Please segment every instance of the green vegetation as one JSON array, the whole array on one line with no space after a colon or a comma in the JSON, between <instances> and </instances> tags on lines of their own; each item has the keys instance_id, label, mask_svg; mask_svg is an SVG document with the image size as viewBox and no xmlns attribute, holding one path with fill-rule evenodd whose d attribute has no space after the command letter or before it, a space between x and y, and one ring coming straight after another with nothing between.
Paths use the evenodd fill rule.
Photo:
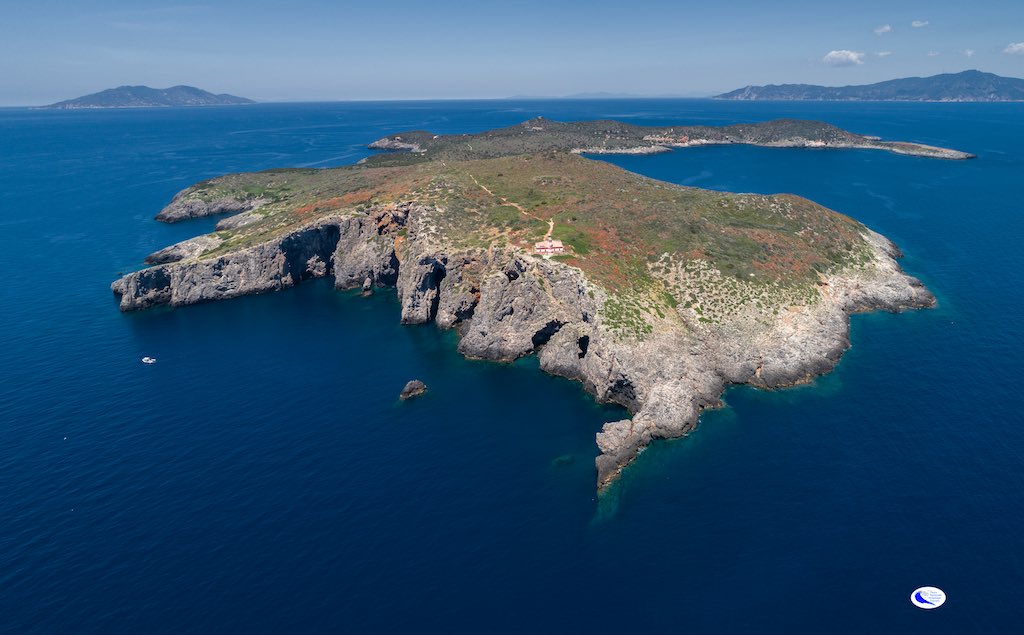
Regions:
<instances>
[{"instance_id":1,"label":"green vegetation","mask_svg":"<svg viewBox=\"0 0 1024 635\"><path fill-rule=\"evenodd\" d=\"M611 296L605 302L603 308L603 314L607 325L616 333L640 339L653 331L653 327L646 318L644 308L632 298L625 296Z\"/></svg>"},{"instance_id":2,"label":"green vegetation","mask_svg":"<svg viewBox=\"0 0 1024 635\"><path fill-rule=\"evenodd\" d=\"M590 254L593 248L593 244L585 231L572 224L561 224L561 217L556 217L557 222L552 237L562 241L575 254L579 256L586 256Z\"/></svg>"},{"instance_id":3,"label":"green vegetation","mask_svg":"<svg viewBox=\"0 0 1024 635\"><path fill-rule=\"evenodd\" d=\"M447 249L483 250L510 246L530 253L553 225L552 237L563 242L567 251L553 258L582 270L589 280L609 292L601 313L605 324L624 337L644 338L660 320L717 323L741 314L770 318L789 306L818 302L822 275L865 264L871 255L862 238L863 227L855 221L794 195L738 195L683 187L653 180L565 151L574 147L630 147L653 130L614 122L559 123L533 119L519 126L471 136L435 137L428 133L404 133L401 141L420 145L424 153L383 153L362 164L342 168L281 170L229 175L197 184L182 196L210 203L224 198L260 202L254 222L217 232L223 243L203 256L212 256L259 243L326 215L355 214L410 200L433 210L417 217L417 237L429 236ZM778 121L755 126L656 129L658 134L741 135L745 138L770 139L796 133L822 136L851 134L817 122ZM397 234L404 240L412 233L407 227Z\"/></svg>"},{"instance_id":4,"label":"green vegetation","mask_svg":"<svg viewBox=\"0 0 1024 635\"><path fill-rule=\"evenodd\" d=\"M575 122L558 122L539 117L514 126L488 131L473 135L435 135L421 131L405 132L382 139L376 144L401 143L415 144L421 151L416 153L391 152L370 157L368 164L378 166L398 166L435 160L464 161L496 158L513 155L528 155L539 157L581 149L605 151L683 144L695 139L707 143L748 143L773 144L798 138L833 143L859 144L871 142L867 137L848 132L824 122L788 119L783 119L755 124L742 124L720 127L696 126L646 127L608 120ZM559 180L563 175L556 173L537 173L534 178Z\"/></svg>"}]
</instances>

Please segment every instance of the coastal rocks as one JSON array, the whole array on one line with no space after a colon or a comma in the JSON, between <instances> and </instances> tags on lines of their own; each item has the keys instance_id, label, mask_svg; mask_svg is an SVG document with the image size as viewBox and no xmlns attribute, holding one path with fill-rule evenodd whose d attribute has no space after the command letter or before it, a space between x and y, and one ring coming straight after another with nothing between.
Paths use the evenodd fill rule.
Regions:
<instances>
[{"instance_id":1,"label":"coastal rocks","mask_svg":"<svg viewBox=\"0 0 1024 635\"><path fill-rule=\"evenodd\" d=\"M433 322L443 328L459 327L458 351L469 357L505 361L536 353L543 371L578 381L600 402L623 405L633 417L606 424L596 438L600 453L595 460L598 488L607 486L651 441L682 436L693 430L703 409L717 407L726 384L745 384L771 389L801 383L832 369L849 346L849 314L877 309L893 311L934 305L935 299L919 281L904 274L897 263L898 249L885 238L866 229L862 237L870 253L861 264L821 278L814 300L780 307L777 313L752 315L741 311L713 324L687 320L683 306L641 338L616 332L605 308L610 294L573 267L507 247L488 249L460 247L442 239L431 223L432 207L403 203L327 216L269 240L212 257L202 255L223 246L214 235L184 242L151 255L153 266L125 276L111 285L125 311L163 304L175 306L287 288L306 279L334 276L336 288L369 290L390 284L397 288L403 324ZM418 394L417 382L409 382L409 397Z\"/></svg>"},{"instance_id":2,"label":"coastal rocks","mask_svg":"<svg viewBox=\"0 0 1024 635\"><path fill-rule=\"evenodd\" d=\"M622 148L618 147L610 148L597 146L593 147L579 148L575 148L570 151L574 154L592 154L637 155L644 155L657 154L671 152L671 148L661 145L645 145L641 146Z\"/></svg>"},{"instance_id":3,"label":"coastal rocks","mask_svg":"<svg viewBox=\"0 0 1024 635\"><path fill-rule=\"evenodd\" d=\"M223 241L215 235L202 235L176 244L157 251L146 257L144 262L149 265L164 264L197 257L216 248L221 245Z\"/></svg>"},{"instance_id":4,"label":"coastal rocks","mask_svg":"<svg viewBox=\"0 0 1024 635\"><path fill-rule=\"evenodd\" d=\"M398 282L399 264L395 247L396 241L412 213L423 213L424 208L411 202L373 207L363 215L349 215L340 222L338 243L334 255L335 288L350 289L362 286L367 291L366 281L375 286L393 286Z\"/></svg>"},{"instance_id":5,"label":"coastal rocks","mask_svg":"<svg viewBox=\"0 0 1024 635\"><path fill-rule=\"evenodd\" d=\"M410 259L404 259L400 267L397 283L398 294L401 302L401 324L419 324L431 321L435 316L439 301L439 287L446 274L444 256L436 257L428 255L423 255Z\"/></svg>"},{"instance_id":6,"label":"coastal rocks","mask_svg":"<svg viewBox=\"0 0 1024 635\"><path fill-rule=\"evenodd\" d=\"M584 316L595 312L594 301L584 294L586 286L578 270L542 259L513 255L502 267L492 266L491 271L482 281L479 300L467 328L463 331L458 350L469 357L504 361L513 360L529 353L546 344L565 324L584 321Z\"/></svg>"},{"instance_id":7,"label":"coastal rocks","mask_svg":"<svg viewBox=\"0 0 1024 635\"><path fill-rule=\"evenodd\" d=\"M215 227L215 231L222 231L236 229L259 221L263 218L261 214L255 212L255 207L254 210L243 212L223 219L218 222Z\"/></svg>"},{"instance_id":8,"label":"coastal rocks","mask_svg":"<svg viewBox=\"0 0 1024 635\"><path fill-rule=\"evenodd\" d=\"M367 147L371 149L394 151L409 151L417 153L421 153L425 151L416 143L404 141L400 135L388 138L384 138L371 143Z\"/></svg>"},{"instance_id":9,"label":"coastal rocks","mask_svg":"<svg viewBox=\"0 0 1024 635\"><path fill-rule=\"evenodd\" d=\"M274 240L228 253L216 258L187 260L160 265L126 275L112 284L112 291L121 296L120 305L123 311L142 309L159 304L178 306L193 304L205 301L278 290L292 286L302 280L329 275L339 235L338 219L321 219Z\"/></svg>"},{"instance_id":10,"label":"coastal rocks","mask_svg":"<svg viewBox=\"0 0 1024 635\"><path fill-rule=\"evenodd\" d=\"M377 286L393 285L397 283L399 264L394 250L395 238L415 204L385 206L364 212L323 217L269 241L231 251L214 258L203 258L204 254L221 246L224 242L215 235L205 235L176 244L150 255L145 262L157 266L127 275L112 284L112 290L121 296L121 310L143 309L158 304L183 305L287 288L305 279L334 275L337 289L359 288L368 279Z\"/></svg>"},{"instance_id":11,"label":"coastal rocks","mask_svg":"<svg viewBox=\"0 0 1024 635\"><path fill-rule=\"evenodd\" d=\"M421 395L425 393L427 389L426 385L421 380L411 380L405 385L400 394L400 399L407 400Z\"/></svg>"},{"instance_id":12,"label":"coastal rocks","mask_svg":"<svg viewBox=\"0 0 1024 635\"><path fill-rule=\"evenodd\" d=\"M137 310L165 304L171 304L174 293L172 286L172 276L168 267L159 266L146 269L126 275L112 283L111 288L114 293L120 297L120 307L121 311Z\"/></svg>"},{"instance_id":13,"label":"coastal rocks","mask_svg":"<svg viewBox=\"0 0 1024 635\"><path fill-rule=\"evenodd\" d=\"M622 373L622 381L630 381L638 393L634 403L627 406L634 415L632 419L607 424L597 438L601 454L595 461L599 487L605 486L653 440L682 436L695 428L701 410L717 406L726 384L748 384L764 388L780 388L807 382L833 369L849 345L849 315L855 312L879 310L893 311L934 306L934 298L917 279L905 275L893 258L899 253L893 244L871 231L863 237L873 247L874 259L860 269L829 276L821 288L821 300L806 306L794 306L784 311L768 326L742 319L699 330L673 344L651 347L642 345L635 351L614 351L628 362ZM574 364L566 345L557 360L551 360L547 350L541 352L542 367L567 376L580 375L593 376L593 371ZM605 395L605 399L622 403L623 399ZM596 343L592 338L588 348L593 349Z\"/></svg>"},{"instance_id":14,"label":"coastal rocks","mask_svg":"<svg viewBox=\"0 0 1024 635\"><path fill-rule=\"evenodd\" d=\"M205 201L193 195L191 188L181 192L174 197L169 205L156 215L155 219L162 222L173 223L190 219L228 213L235 214L256 209L266 203L266 199L258 198L242 200L231 197L222 197L209 201Z\"/></svg>"},{"instance_id":15,"label":"coastal rocks","mask_svg":"<svg viewBox=\"0 0 1024 635\"><path fill-rule=\"evenodd\" d=\"M974 154L960 151L921 144L912 144L893 142L880 142L876 147L881 147L897 154L952 160L965 160L978 157Z\"/></svg>"},{"instance_id":16,"label":"coastal rocks","mask_svg":"<svg viewBox=\"0 0 1024 635\"><path fill-rule=\"evenodd\" d=\"M681 437L690 432L696 427L701 410L720 405L719 396L724 388L721 378L703 369L693 369L675 378L647 378L657 382L647 393L642 406L632 419L606 423L597 437L597 443L601 453L595 460L598 488L606 486L648 445L655 440Z\"/></svg>"},{"instance_id":17,"label":"coastal rocks","mask_svg":"<svg viewBox=\"0 0 1024 635\"><path fill-rule=\"evenodd\" d=\"M398 263L394 249L394 241L382 236L377 233L376 223L371 218L363 216L350 217L343 218L339 223L339 240L333 253L335 282L335 287L339 289L349 289L358 288L364 284L365 280L370 279L372 284L383 285L393 285L397 279L398 271Z\"/></svg>"},{"instance_id":18,"label":"coastal rocks","mask_svg":"<svg viewBox=\"0 0 1024 635\"><path fill-rule=\"evenodd\" d=\"M446 267L446 274L440 285L438 305L434 319L439 328L448 329L471 318L479 301L480 294L479 281L489 263L489 258L484 250L463 253L459 256L449 257Z\"/></svg>"}]
</instances>

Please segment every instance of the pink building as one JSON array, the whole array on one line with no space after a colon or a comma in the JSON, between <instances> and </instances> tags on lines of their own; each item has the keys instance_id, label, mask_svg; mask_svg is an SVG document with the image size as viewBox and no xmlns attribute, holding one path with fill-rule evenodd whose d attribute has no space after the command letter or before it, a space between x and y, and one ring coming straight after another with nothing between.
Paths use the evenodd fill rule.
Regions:
<instances>
[{"instance_id":1,"label":"pink building","mask_svg":"<svg viewBox=\"0 0 1024 635\"><path fill-rule=\"evenodd\" d=\"M543 241L535 243L535 250L537 254L545 255L558 254L564 253L565 249L561 240L555 240L547 239Z\"/></svg>"}]
</instances>

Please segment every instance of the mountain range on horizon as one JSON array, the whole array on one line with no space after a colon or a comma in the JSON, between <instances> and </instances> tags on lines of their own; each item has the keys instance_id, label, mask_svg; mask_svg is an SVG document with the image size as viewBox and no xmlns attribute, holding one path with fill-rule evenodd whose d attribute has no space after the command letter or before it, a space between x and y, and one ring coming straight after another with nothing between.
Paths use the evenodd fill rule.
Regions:
<instances>
[{"instance_id":1,"label":"mountain range on horizon","mask_svg":"<svg viewBox=\"0 0 1024 635\"><path fill-rule=\"evenodd\" d=\"M861 85L829 86L805 84L752 85L710 97L717 100L751 101L756 100L799 101L924 101L947 102L1011 102L1024 101L1024 79L1002 76L977 70L969 70L926 77L908 77ZM239 105L257 103L250 99L229 94L217 94L191 86L179 85L164 89L125 85L43 106L37 108L61 110ZM676 98L698 97L676 93L642 94L619 92L585 92L559 96L537 95L516 95L505 98L516 100Z\"/></svg>"},{"instance_id":2,"label":"mountain range on horizon","mask_svg":"<svg viewBox=\"0 0 1024 635\"><path fill-rule=\"evenodd\" d=\"M130 86L126 85L40 107L44 109L71 110L76 109L136 108L228 105L256 104L253 100L228 94L215 94L192 86L180 85L164 89L157 89L146 86Z\"/></svg>"},{"instance_id":3,"label":"mountain range on horizon","mask_svg":"<svg viewBox=\"0 0 1024 635\"><path fill-rule=\"evenodd\" d=\"M819 101L928 101L951 102L995 102L1024 101L1024 79L1005 77L977 70L969 70L956 73L948 73L925 77L912 77L895 79L871 84L833 87L805 84L791 84L756 86L749 86L712 97L721 100L796 100Z\"/></svg>"}]
</instances>

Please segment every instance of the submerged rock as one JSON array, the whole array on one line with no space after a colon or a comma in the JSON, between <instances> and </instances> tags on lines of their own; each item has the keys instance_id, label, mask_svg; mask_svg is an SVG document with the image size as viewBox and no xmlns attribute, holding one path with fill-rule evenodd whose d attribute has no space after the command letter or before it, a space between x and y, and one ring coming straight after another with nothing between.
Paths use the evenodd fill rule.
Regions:
<instances>
[{"instance_id":1,"label":"submerged rock","mask_svg":"<svg viewBox=\"0 0 1024 635\"><path fill-rule=\"evenodd\" d=\"M571 454L565 454L557 457L551 461L551 466L556 468L570 465L575 462L575 457Z\"/></svg>"},{"instance_id":2,"label":"submerged rock","mask_svg":"<svg viewBox=\"0 0 1024 635\"><path fill-rule=\"evenodd\" d=\"M405 385L400 394L400 399L405 400L410 399L425 393L427 389L426 385L421 380L411 380Z\"/></svg>"}]
</instances>

